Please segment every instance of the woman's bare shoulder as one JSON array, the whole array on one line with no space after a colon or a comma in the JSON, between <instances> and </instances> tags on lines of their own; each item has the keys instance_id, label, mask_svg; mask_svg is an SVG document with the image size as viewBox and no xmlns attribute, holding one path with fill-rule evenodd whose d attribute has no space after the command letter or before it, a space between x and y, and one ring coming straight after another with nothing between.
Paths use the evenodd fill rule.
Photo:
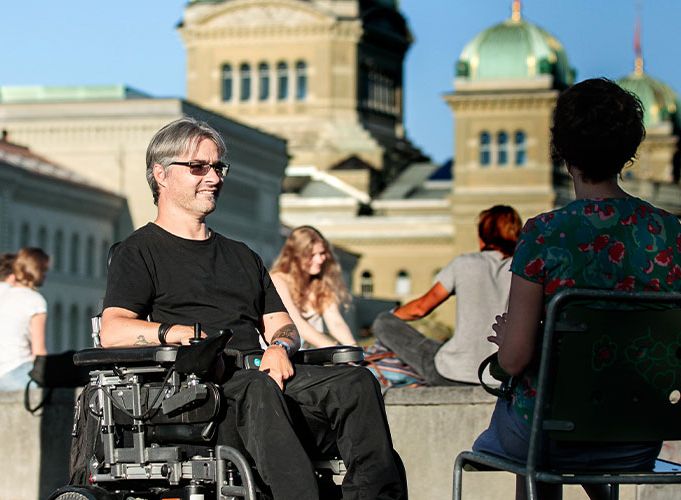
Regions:
<instances>
[{"instance_id":1,"label":"woman's bare shoulder","mask_svg":"<svg viewBox=\"0 0 681 500\"><path fill-rule=\"evenodd\" d=\"M288 274L281 272L274 272L269 274L276 287L277 286L286 286L288 289L290 286L291 278Z\"/></svg>"}]
</instances>

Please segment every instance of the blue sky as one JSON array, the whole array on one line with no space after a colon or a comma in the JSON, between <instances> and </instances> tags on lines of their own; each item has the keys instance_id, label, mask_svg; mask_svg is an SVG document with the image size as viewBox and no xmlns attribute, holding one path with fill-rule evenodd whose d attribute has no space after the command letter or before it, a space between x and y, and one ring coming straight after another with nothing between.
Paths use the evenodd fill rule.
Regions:
<instances>
[{"instance_id":1,"label":"blue sky","mask_svg":"<svg viewBox=\"0 0 681 500\"><path fill-rule=\"evenodd\" d=\"M182 16L185 0L52 1L24 0L2 2L0 85L63 85L123 83L156 96L185 96L185 56L183 46L175 27ZM633 69L633 36L637 1L642 6L642 44L647 72L681 93L681 45L678 41L678 27L681 22L681 0L523 0L523 16L550 32L562 42L579 80L599 75L617 79ZM453 119L441 95L453 90L453 67L463 46L480 31L510 16L511 0L401 0L400 6L416 39L406 58L405 105L406 126L409 137L437 162L453 155Z\"/></svg>"}]
</instances>

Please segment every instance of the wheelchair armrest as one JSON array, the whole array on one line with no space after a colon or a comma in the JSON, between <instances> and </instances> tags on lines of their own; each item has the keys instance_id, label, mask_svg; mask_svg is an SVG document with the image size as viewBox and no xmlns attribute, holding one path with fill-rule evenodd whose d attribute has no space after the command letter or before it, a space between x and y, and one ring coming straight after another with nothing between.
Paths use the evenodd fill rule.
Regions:
<instances>
[{"instance_id":1,"label":"wheelchair armrest","mask_svg":"<svg viewBox=\"0 0 681 500\"><path fill-rule=\"evenodd\" d=\"M334 364L355 363L363 361L364 357L364 352L362 348L357 346L348 346L342 345L340 346L333 346L320 348L306 349L301 349L294 355L293 359L294 363L319 365Z\"/></svg>"},{"instance_id":2,"label":"wheelchair armrest","mask_svg":"<svg viewBox=\"0 0 681 500\"><path fill-rule=\"evenodd\" d=\"M298 364L327 365L334 364L357 363L363 361L364 357L364 352L362 348L357 346L330 346L330 347L307 349L301 349L293 356L292 361ZM242 351L226 348L225 353L234 359L234 363L238 368L251 369L258 369L264 350L258 350Z\"/></svg>"},{"instance_id":3,"label":"wheelchair armrest","mask_svg":"<svg viewBox=\"0 0 681 500\"><path fill-rule=\"evenodd\" d=\"M175 362L178 346L152 346L150 347L110 348L91 348L76 352L73 357L74 364L77 366L103 366L124 365L129 364L136 365L148 363L157 364L171 364Z\"/></svg>"}]
</instances>

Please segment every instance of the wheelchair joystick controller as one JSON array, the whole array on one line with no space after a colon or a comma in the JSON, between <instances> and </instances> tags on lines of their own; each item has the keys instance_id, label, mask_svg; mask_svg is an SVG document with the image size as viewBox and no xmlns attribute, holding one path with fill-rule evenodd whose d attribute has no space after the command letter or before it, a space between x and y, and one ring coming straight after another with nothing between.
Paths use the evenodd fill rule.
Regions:
<instances>
[{"instance_id":1,"label":"wheelchair joystick controller","mask_svg":"<svg viewBox=\"0 0 681 500\"><path fill-rule=\"evenodd\" d=\"M201 325L199 322L195 322L197 323L194 323L194 337L189 340L189 343L192 345L199 343L202 340L201 335Z\"/></svg>"}]
</instances>

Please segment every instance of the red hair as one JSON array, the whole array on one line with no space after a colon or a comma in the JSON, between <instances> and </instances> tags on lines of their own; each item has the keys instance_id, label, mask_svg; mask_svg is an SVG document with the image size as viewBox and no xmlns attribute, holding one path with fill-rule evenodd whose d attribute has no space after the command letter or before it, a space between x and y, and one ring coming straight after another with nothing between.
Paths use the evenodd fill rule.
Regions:
<instances>
[{"instance_id":1,"label":"red hair","mask_svg":"<svg viewBox=\"0 0 681 500\"><path fill-rule=\"evenodd\" d=\"M522 227L522 222L520 217L516 210L509 206L503 205L496 205L488 209L484 210L479 214L478 225L478 234L480 239L484 245L483 250L498 250L508 258L513 255Z\"/></svg>"}]
</instances>

